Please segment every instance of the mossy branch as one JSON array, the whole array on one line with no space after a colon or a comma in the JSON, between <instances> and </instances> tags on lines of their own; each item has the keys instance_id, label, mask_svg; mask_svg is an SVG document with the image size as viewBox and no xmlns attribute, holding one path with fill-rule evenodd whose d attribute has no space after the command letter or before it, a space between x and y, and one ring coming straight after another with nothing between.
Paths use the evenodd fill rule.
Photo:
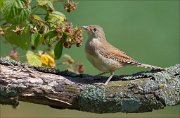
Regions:
<instances>
[{"instance_id":1,"label":"mossy branch","mask_svg":"<svg viewBox=\"0 0 180 118\"><path fill-rule=\"evenodd\" d=\"M48 105L55 108L63 108L76 109L84 111L100 113L115 112L148 112L154 109L160 109L166 106L170 106L180 104L180 64L170 67L166 68L165 71L152 71L140 72L135 74L123 76L115 76L110 83L106 87L102 84L107 78L103 76L95 77L90 75L82 74L77 74L66 71L59 71L59 70L42 67L35 67L24 64L5 58L0 58L0 64L1 68L0 73L0 104L6 104L16 106L18 105L19 101L31 102L32 103Z\"/></svg>"}]
</instances>

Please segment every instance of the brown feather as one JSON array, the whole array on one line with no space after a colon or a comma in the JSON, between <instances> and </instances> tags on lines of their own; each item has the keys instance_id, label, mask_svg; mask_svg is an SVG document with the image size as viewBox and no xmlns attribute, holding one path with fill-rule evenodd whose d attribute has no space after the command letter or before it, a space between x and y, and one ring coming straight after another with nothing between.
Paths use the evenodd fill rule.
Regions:
<instances>
[{"instance_id":1,"label":"brown feather","mask_svg":"<svg viewBox=\"0 0 180 118\"><path fill-rule=\"evenodd\" d=\"M107 58L114 59L119 62L121 63L132 64L137 64L139 63L132 58L133 57L128 56L125 52L121 51L118 49L112 46L110 43L107 42L102 44L105 44L101 46L103 47L99 48L99 53L103 55ZM108 51L107 49L108 46ZM105 50L107 51L104 51Z\"/></svg>"}]
</instances>

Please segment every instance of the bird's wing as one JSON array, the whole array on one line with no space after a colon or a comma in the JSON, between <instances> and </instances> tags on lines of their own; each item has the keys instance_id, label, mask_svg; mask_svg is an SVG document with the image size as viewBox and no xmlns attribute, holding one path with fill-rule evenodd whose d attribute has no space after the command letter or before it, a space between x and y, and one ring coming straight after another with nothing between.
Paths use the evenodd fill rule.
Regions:
<instances>
[{"instance_id":1,"label":"bird's wing","mask_svg":"<svg viewBox=\"0 0 180 118\"><path fill-rule=\"evenodd\" d=\"M107 45L109 46L103 45L101 49L100 47L99 53L105 57L108 58L118 61L122 63L133 64L138 64L138 62L136 61L125 53L126 52L121 51L118 49L114 47L110 44L108 43Z\"/></svg>"}]
</instances>

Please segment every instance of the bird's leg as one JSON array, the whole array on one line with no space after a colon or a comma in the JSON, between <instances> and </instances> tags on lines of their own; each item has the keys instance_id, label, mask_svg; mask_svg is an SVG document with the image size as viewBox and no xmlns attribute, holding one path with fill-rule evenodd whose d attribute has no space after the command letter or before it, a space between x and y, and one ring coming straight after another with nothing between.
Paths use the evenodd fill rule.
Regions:
<instances>
[{"instance_id":1,"label":"bird's leg","mask_svg":"<svg viewBox=\"0 0 180 118\"><path fill-rule=\"evenodd\" d=\"M104 85L107 85L114 75L114 72L111 72L111 74L109 78L107 80Z\"/></svg>"}]
</instances>

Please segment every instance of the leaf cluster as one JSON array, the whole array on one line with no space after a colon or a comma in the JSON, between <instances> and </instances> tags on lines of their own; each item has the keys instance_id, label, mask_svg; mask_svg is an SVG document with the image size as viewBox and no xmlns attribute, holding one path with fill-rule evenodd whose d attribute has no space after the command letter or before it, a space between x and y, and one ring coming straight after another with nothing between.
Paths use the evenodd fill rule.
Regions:
<instances>
[{"instance_id":1,"label":"leaf cluster","mask_svg":"<svg viewBox=\"0 0 180 118\"><path fill-rule=\"evenodd\" d=\"M0 17L1 21L0 30L0 36L3 36L7 42L13 45L22 49L27 50L27 55L29 55L28 49L34 51L30 55L34 54L34 56L39 53L35 53L36 50L37 51L39 47L45 47L42 54L46 54L45 57L48 57L49 60L54 61L54 59L58 59L61 57L64 46L66 48L70 48L74 43L77 47L81 46L82 42L82 29L79 27L73 27L72 23L69 22L63 13L56 11L53 5L53 0L34 0L36 1L28 0L0 0ZM77 8L77 4L75 3L71 0L67 0L64 4L64 7L67 12L71 12ZM52 56L53 60L46 55L50 55L53 54ZM50 64L51 66L49 67L51 67L55 66ZM30 62L31 65L34 62ZM49 53L49 52L54 52L50 54ZM47 59L47 58L44 58L44 60ZM41 11L41 13L37 12ZM41 60L43 60L42 57Z\"/></svg>"}]
</instances>

